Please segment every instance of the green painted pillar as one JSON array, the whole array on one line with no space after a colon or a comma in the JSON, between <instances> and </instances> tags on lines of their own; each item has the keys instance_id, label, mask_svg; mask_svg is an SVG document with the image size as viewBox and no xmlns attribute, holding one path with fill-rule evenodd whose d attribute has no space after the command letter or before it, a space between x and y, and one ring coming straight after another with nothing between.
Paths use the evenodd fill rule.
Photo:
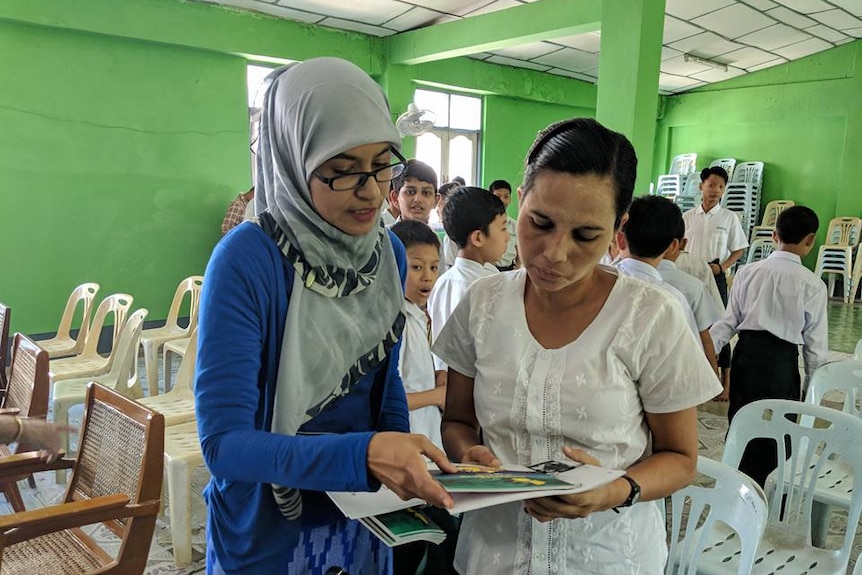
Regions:
<instances>
[{"instance_id":1,"label":"green painted pillar","mask_svg":"<svg viewBox=\"0 0 862 575\"><path fill-rule=\"evenodd\" d=\"M658 102L658 84L662 44L665 0L604 0L602 10L600 62L596 117L602 124L625 135L633 142L638 158L638 172L635 195L648 194L655 141L656 113Z\"/></svg>"},{"instance_id":2,"label":"green painted pillar","mask_svg":"<svg viewBox=\"0 0 862 575\"><path fill-rule=\"evenodd\" d=\"M400 114L406 111L407 107L413 100L415 86L412 81L411 66L396 64L389 64L382 75L378 79L387 96L393 120L394 122ZM408 158L414 157L416 137L405 137L402 142L402 153Z\"/></svg>"},{"instance_id":3,"label":"green painted pillar","mask_svg":"<svg viewBox=\"0 0 862 575\"><path fill-rule=\"evenodd\" d=\"M835 216L862 216L862 162L859 161L862 156L862 107L850 105L848 109L844 144L843 149L842 166L838 189L835 195L836 199ZM855 94L862 94L862 42L857 41L855 60L856 65L852 80L855 87ZM828 223L821 220L820 225L821 233L828 227Z\"/></svg>"}]
</instances>

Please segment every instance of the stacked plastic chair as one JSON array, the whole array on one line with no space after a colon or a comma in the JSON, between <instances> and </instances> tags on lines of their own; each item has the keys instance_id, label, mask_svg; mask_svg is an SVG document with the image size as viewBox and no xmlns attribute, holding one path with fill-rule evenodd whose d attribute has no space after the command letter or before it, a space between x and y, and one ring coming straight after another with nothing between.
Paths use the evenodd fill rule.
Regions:
<instances>
[{"instance_id":1,"label":"stacked plastic chair","mask_svg":"<svg viewBox=\"0 0 862 575\"><path fill-rule=\"evenodd\" d=\"M858 249L851 277L851 284L849 297L848 299L849 303L853 303L856 299L856 295L859 291L860 285L862 285L862 258L859 254L859 250Z\"/></svg>"},{"instance_id":2,"label":"stacked plastic chair","mask_svg":"<svg viewBox=\"0 0 862 575\"><path fill-rule=\"evenodd\" d=\"M854 254L858 260L857 250L862 234L862 219L855 217L839 217L831 220L829 226L825 243L819 249L815 271L816 275L828 274L829 295L833 296L836 275L842 276L843 296L845 302L850 304L853 280Z\"/></svg>"},{"instance_id":3,"label":"stacked plastic chair","mask_svg":"<svg viewBox=\"0 0 862 575\"><path fill-rule=\"evenodd\" d=\"M750 244L746 257L746 264L765 259L776 249L776 243L770 238L756 238Z\"/></svg>"},{"instance_id":4,"label":"stacked plastic chair","mask_svg":"<svg viewBox=\"0 0 862 575\"><path fill-rule=\"evenodd\" d=\"M668 174L660 175L655 190L655 195L659 195L673 200L677 196L683 192L690 176L696 172L696 167L697 153L688 153L686 154L679 154L672 159L671 166Z\"/></svg>"},{"instance_id":5,"label":"stacked plastic chair","mask_svg":"<svg viewBox=\"0 0 862 575\"><path fill-rule=\"evenodd\" d=\"M678 205L681 211L684 212L696 207L702 202L702 194L700 190L700 183L699 178L696 174L692 174L688 178L682 192L673 198L674 203Z\"/></svg>"},{"instance_id":6,"label":"stacked plastic chair","mask_svg":"<svg viewBox=\"0 0 862 575\"><path fill-rule=\"evenodd\" d=\"M712 161L709 165L709 167L720 167L724 169L728 174L728 178L732 178L733 174L736 164L736 158L720 158Z\"/></svg>"},{"instance_id":7,"label":"stacked plastic chair","mask_svg":"<svg viewBox=\"0 0 862 575\"><path fill-rule=\"evenodd\" d=\"M767 204L762 218L760 224L752 228L750 236L750 243L759 238L771 239L774 231L778 215L789 207L795 205L795 202L791 200L774 200Z\"/></svg>"},{"instance_id":8,"label":"stacked plastic chair","mask_svg":"<svg viewBox=\"0 0 862 575\"><path fill-rule=\"evenodd\" d=\"M760 200L760 189L748 183L729 183L726 188L721 200L721 206L736 213L740 218L744 231L748 234L757 220Z\"/></svg>"}]
</instances>

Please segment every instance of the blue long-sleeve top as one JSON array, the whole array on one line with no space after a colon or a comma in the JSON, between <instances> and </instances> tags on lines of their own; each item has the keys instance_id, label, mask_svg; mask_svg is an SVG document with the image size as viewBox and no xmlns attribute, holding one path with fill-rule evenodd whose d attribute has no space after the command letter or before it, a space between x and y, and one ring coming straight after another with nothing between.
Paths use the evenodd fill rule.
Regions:
<instances>
[{"instance_id":1,"label":"blue long-sleeve top","mask_svg":"<svg viewBox=\"0 0 862 575\"><path fill-rule=\"evenodd\" d=\"M244 223L232 230L216 247L207 266L200 305L195 391L198 428L203 454L212 478L204 493L208 506L208 538L225 573L268 574L286 573L288 559L302 529L331 521L336 517L328 499L320 493L303 492L303 519L289 522L278 511L271 490L271 483L312 491L374 491L380 484L367 470L367 446L375 431L409 431L406 397L398 373L399 342L378 369L386 369L382 392L372 398L371 391L377 372L369 373L345 396L300 428L296 436L271 433L276 380L293 278L293 268L269 236L257 224ZM389 232L403 285L406 272L405 250L399 239Z\"/></svg>"}]
</instances>

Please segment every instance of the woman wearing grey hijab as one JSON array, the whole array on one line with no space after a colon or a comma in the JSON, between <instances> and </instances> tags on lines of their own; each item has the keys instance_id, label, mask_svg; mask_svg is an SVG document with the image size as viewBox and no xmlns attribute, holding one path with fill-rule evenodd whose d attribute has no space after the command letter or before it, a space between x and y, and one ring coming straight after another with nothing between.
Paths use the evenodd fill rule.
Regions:
<instances>
[{"instance_id":1,"label":"woman wearing grey hijab","mask_svg":"<svg viewBox=\"0 0 862 575\"><path fill-rule=\"evenodd\" d=\"M443 507L451 506L451 497L428 475L423 455L454 472L444 453L423 436L410 434L404 391L398 375L398 348L404 323L402 285L406 266L403 246L379 223L380 209L389 181L403 171L404 161L385 97L373 80L353 64L335 58L319 58L277 69L267 78L256 161L256 218L230 231L215 249L209 263L200 306L196 391L198 425L204 457L213 477L204 494L208 504L207 573L322 574L334 567L354 575L391 573L391 553L371 533L339 514L322 491L370 491L384 484L403 497L419 497Z\"/></svg>"}]
</instances>

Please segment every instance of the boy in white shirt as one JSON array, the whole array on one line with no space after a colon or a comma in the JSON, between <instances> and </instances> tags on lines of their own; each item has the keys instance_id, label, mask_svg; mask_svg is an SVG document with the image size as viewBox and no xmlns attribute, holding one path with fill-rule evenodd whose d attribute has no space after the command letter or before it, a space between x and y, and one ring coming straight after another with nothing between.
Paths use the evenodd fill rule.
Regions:
<instances>
[{"instance_id":1,"label":"boy in white shirt","mask_svg":"<svg viewBox=\"0 0 862 575\"><path fill-rule=\"evenodd\" d=\"M509 239L506 250L500 260L495 262L495 266L501 271L509 271L518 268L517 238L516 234L517 220L507 216L507 228L509 235ZM508 181L504 180L495 180L490 185L489 190L502 201L507 210L511 199L512 188Z\"/></svg>"},{"instance_id":2,"label":"boy in white shirt","mask_svg":"<svg viewBox=\"0 0 862 575\"><path fill-rule=\"evenodd\" d=\"M679 304L693 334L698 337L706 357L715 372L717 371L716 360L712 339L709 334L709 328L717 317L697 318L693 307L683 292L664 279L657 268L666 252L678 249L677 232L683 227L680 209L667 198L657 196L643 196L635 199L629 207L628 218L621 228L617 241L620 247L620 261L615 265L621 273L647 281L670 293Z\"/></svg>"},{"instance_id":3,"label":"boy in white shirt","mask_svg":"<svg viewBox=\"0 0 862 575\"><path fill-rule=\"evenodd\" d=\"M443 211L444 228L448 237L456 243L459 249L454 265L441 275L430 296L428 303L428 311L431 318L433 341L440 332L469 286L479 278L499 273L492 263L500 259L505 251L509 240L505 207L500 199L485 189L474 187L462 187L451 193ZM444 362L435 356L434 360L437 380L445 384L448 368Z\"/></svg>"},{"instance_id":4,"label":"boy in white shirt","mask_svg":"<svg viewBox=\"0 0 862 575\"><path fill-rule=\"evenodd\" d=\"M801 260L812 249L819 224L817 216L810 208L798 205L787 209L778 216L774 237L778 247L767 259L746 265L736 274L731 291L730 303L723 317L710 330L717 349L728 342L735 333L739 334L732 361L728 418L730 422L737 411L749 403L762 399L786 399L800 401L802 392L798 363L798 346L802 345L806 379L827 360L828 348L827 315L827 290L821 279L802 265ZM758 440L749 443L738 468L763 485L768 475L777 465L776 446L771 440Z\"/></svg>"}]
</instances>

